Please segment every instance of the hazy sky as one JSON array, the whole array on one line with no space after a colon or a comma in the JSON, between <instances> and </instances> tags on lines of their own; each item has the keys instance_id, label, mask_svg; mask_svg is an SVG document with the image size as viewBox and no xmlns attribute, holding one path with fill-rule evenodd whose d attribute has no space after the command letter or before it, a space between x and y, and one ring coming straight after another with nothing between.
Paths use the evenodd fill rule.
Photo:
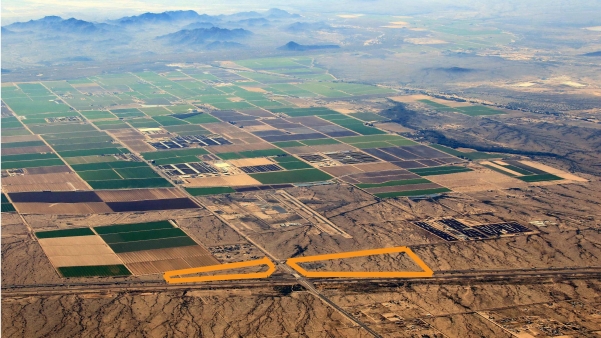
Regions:
<instances>
[{"instance_id":1,"label":"hazy sky","mask_svg":"<svg viewBox=\"0 0 601 338\"><path fill-rule=\"evenodd\" d=\"M148 12L159 12L167 10L189 9L208 14L222 14L253 10L260 11L275 7L298 13L317 12L344 13L371 13L401 15L408 15L427 12L442 14L448 11L465 11L474 13L479 16L493 17L497 15L521 16L534 18L539 15L563 21L566 17L573 16L572 20L598 20L601 9L601 0L429 0L265 0L102 0L1 0L2 26L17 21L24 21L50 15L58 15L65 18L74 17L81 19L98 21Z\"/></svg>"}]
</instances>

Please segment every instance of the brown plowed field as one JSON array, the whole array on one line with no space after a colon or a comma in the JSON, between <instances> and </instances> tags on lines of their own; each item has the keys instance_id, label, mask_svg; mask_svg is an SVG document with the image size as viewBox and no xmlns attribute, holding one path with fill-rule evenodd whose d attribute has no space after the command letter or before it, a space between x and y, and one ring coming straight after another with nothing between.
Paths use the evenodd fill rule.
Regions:
<instances>
[{"instance_id":1,"label":"brown plowed field","mask_svg":"<svg viewBox=\"0 0 601 338\"><path fill-rule=\"evenodd\" d=\"M23 142L34 141L38 141L41 139L36 135L22 135L18 136L2 136L1 138L1 142L4 143Z\"/></svg>"},{"instance_id":2,"label":"brown plowed field","mask_svg":"<svg viewBox=\"0 0 601 338\"><path fill-rule=\"evenodd\" d=\"M126 146L135 152L141 153L144 152L148 152L155 151L155 148L154 148L147 143L142 140L128 140L120 139Z\"/></svg>"},{"instance_id":3,"label":"brown plowed field","mask_svg":"<svg viewBox=\"0 0 601 338\"><path fill-rule=\"evenodd\" d=\"M71 169L67 166L52 166L48 167L44 167L28 168L24 170L29 174L35 175L40 174L64 173L72 173Z\"/></svg>"},{"instance_id":4,"label":"brown plowed field","mask_svg":"<svg viewBox=\"0 0 601 338\"><path fill-rule=\"evenodd\" d=\"M323 167L319 168L323 171L333 176L338 177L354 174L361 173L362 171L356 167L351 165L345 165L345 166Z\"/></svg>"},{"instance_id":5,"label":"brown plowed field","mask_svg":"<svg viewBox=\"0 0 601 338\"><path fill-rule=\"evenodd\" d=\"M457 192L473 192L514 188L525 188L528 184L520 180L510 177L489 169L476 170L478 171L442 175L430 176L427 178L431 181L449 188Z\"/></svg>"},{"instance_id":6,"label":"brown plowed field","mask_svg":"<svg viewBox=\"0 0 601 338\"><path fill-rule=\"evenodd\" d=\"M49 256L50 262L56 267L83 266L111 265L119 265L123 263L119 259L113 252L109 254L98 254L92 255L88 254L84 254L72 256Z\"/></svg>"},{"instance_id":7,"label":"brown plowed field","mask_svg":"<svg viewBox=\"0 0 601 338\"><path fill-rule=\"evenodd\" d=\"M360 169L365 172L374 172L390 170L396 170L399 168L398 167L388 162L378 162L378 163L356 164L355 167Z\"/></svg>"},{"instance_id":8,"label":"brown plowed field","mask_svg":"<svg viewBox=\"0 0 601 338\"><path fill-rule=\"evenodd\" d=\"M113 213L112 209L107 204L100 202L93 202L89 203L15 203L14 206L21 214L46 214L69 215L81 215L94 214Z\"/></svg>"},{"instance_id":9,"label":"brown plowed field","mask_svg":"<svg viewBox=\"0 0 601 338\"><path fill-rule=\"evenodd\" d=\"M61 191L84 190L90 190L90 188L76 173L50 173L50 174L15 176L7 177L2 179L3 190L8 192L27 191Z\"/></svg>"},{"instance_id":10,"label":"brown plowed field","mask_svg":"<svg viewBox=\"0 0 601 338\"><path fill-rule=\"evenodd\" d=\"M122 264L121 260L100 237L93 235L88 236L82 236L38 239L38 241L48 258L55 267L74 266L111 265L118 264Z\"/></svg>"},{"instance_id":11,"label":"brown plowed field","mask_svg":"<svg viewBox=\"0 0 601 338\"><path fill-rule=\"evenodd\" d=\"M41 153L52 152L52 149L45 145L41 146L28 147L6 148L2 148L1 153L3 155L29 154L32 153Z\"/></svg>"},{"instance_id":12,"label":"brown plowed field","mask_svg":"<svg viewBox=\"0 0 601 338\"><path fill-rule=\"evenodd\" d=\"M147 261L154 261L159 260L180 258L196 256L211 256L209 251L198 245L172 248L149 250L120 253L117 255L126 263L137 263Z\"/></svg>"},{"instance_id":13,"label":"brown plowed field","mask_svg":"<svg viewBox=\"0 0 601 338\"><path fill-rule=\"evenodd\" d=\"M15 192L20 192L43 191L65 191L86 190L90 190L90 188L86 186L80 185L79 187L74 185L70 183L51 183L49 184L38 184L22 185L4 186L2 187L3 191L8 193Z\"/></svg>"},{"instance_id":14,"label":"brown plowed field","mask_svg":"<svg viewBox=\"0 0 601 338\"><path fill-rule=\"evenodd\" d=\"M105 202L123 202L147 200L162 199L170 199L187 197L184 193L177 189L160 189L143 189L121 190L101 190L96 192L99 197Z\"/></svg>"}]
</instances>

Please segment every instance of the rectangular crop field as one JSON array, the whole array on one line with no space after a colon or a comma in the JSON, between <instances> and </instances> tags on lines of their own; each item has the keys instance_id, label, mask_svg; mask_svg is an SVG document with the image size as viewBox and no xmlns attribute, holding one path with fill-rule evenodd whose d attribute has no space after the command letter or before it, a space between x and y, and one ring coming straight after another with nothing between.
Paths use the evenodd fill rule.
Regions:
<instances>
[{"instance_id":1,"label":"rectangular crop field","mask_svg":"<svg viewBox=\"0 0 601 338\"><path fill-rule=\"evenodd\" d=\"M101 265L99 266L80 266L62 267L58 267L58 271L62 276L67 278L72 277L101 277L124 276L128 276L132 273L123 265Z\"/></svg>"},{"instance_id":2,"label":"rectangular crop field","mask_svg":"<svg viewBox=\"0 0 601 338\"><path fill-rule=\"evenodd\" d=\"M473 171L470 169L465 167L455 166L445 166L441 167L422 168L414 169L409 169L409 171L421 176L429 176L449 174L455 173L468 172Z\"/></svg>"},{"instance_id":3,"label":"rectangular crop field","mask_svg":"<svg viewBox=\"0 0 601 338\"><path fill-rule=\"evenodd\" d=\"M290 171L274 172L253 174L249 175L263 184L273 184L296 183L303 183L323 181L329 180L333 177L317 169L301 169L299 170L292 170Z\"/></svg>"}]
</instances>

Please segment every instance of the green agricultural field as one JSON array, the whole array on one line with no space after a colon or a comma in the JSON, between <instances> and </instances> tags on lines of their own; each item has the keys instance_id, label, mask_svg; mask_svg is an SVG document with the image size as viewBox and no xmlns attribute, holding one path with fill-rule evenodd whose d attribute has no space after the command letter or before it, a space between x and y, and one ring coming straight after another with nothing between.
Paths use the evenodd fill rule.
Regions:
<instances>
[{"instance_id":1,"label":"green agricultural field","mask_svg":"<svg viewBox=\"0 0 601 338\"><path fill-rule=\"evenodd\" d=\"M426 104L438 110L443 111L457 111L457 108L453 108L430 100L424 99L420 100L418 100L418 101Z\"/></svg>"},{"instance_id":2,"label":"green agricultural field","mask_svg":"<svg viewBox=\"0 0 601 338\"><path fill-rule=\"evenodd\" d=\"M116 116L112 114L108 111L81 111L80 114L83 115L86 119L91 120L116 119L117 118Z\"/></svg>"},{"instance_id":3,"label":"green agricultural field","mask_svg":"<svg viewBox=\"0 0 601 338\"><path fill-rule=\"evenodd\" d=\"M444 188L439 188L435 189L430 189L410 191L381 193L375 194L373 195L380 198L407 197L429 195L443 193L447 192L451 192L451 190Z\"/></svg>"},{"instance_id":4,"label":"green agricultural field","mask_svg":"<svg viewBox=\"0 0 601 338\"><path fill-rule=\"evenodd\" d=\"M464 158L472 160L486 159L501 158L504 156L500 154L492 154L481 152L462 152L451 148L436 144L430 144L429 146L436 149L457 157Z\"/></svg>"},{"instance_id":5,"label":"green agricultural field","mask_svg":"<svg viewBox=\"0 0 601 338\"><path fill-rule=\"evenodd\" d=\"M153 178L161 176L149 167L138 167L134 168L126 168L114 169L118 174L125 179L146 178Z\"/></svg>"},{"instance_id":6,"label":"green agricultural field","mask_svg":"<svg viewBox=\"0 0 601 338\"><path fill-rule=\"evenodd\" d=\"M341 118L346 118L344 115L337 112L328 108L321 107L319 108L280 108L268 109L274 113L282 113L287 115L291 117L318 116L328 116L332 115Z\"/></svg>"},{"instance_id":7,"label":"green agricultural field","mask_svg":"<svg viewBox=\"0 0 601 338\"><path fill-rule=\"evenodd\" d=\"M563 178L550 174L537 174L539 175L534 175L522 176L516 177L516 178L529 183L539 182L550 181L563 180Z\"/></svg>"},{"instance_id":8,"label":"green agricultural field","mask_svg":"<svg viewBox=\"0 0 601 338\"><path fill-rule=\"evenodd\" d=\"M223 153L215 154L219 157L224 160L240 159L245 158L269 157L271 156L286 155L286 154L283 150L273 148L273 149L258 150L252 151L248 151L227 153Z\"/></svg>"},{"instance_id":9,"label":"green agricultural field","mask_svg":"<svg viewBox=\"0 0 601 338\"><path fill-rule=\"evenodd\" d=\"M98 132L92 125L86 124L58 124L56 125L50 125L32 126L28 127L36 134L64 134L62 133L68 134L78 132ZM67 135L64 136L67 137Z\"/></svg>"},{"instance_id":10,"label":"green agricultural field","mask_svg":"<svg viewBox=\"0 0 601 338\"><path fill-rule=\"evenodd\" d=\"M167 126L184 125L189 124L186 121L169 116L154 116L153 119L161 125L163 126Z\"/></svg>"},{"instance_id":11,"label":"green agricultural field","mask_svg":"<svg viewBox=\"0 0 601 338\"><path fill-rule=\"evenodd\" d=\"M86 228L67 229L61 230L41 231L35 232L35 236L40 239L49 238L73 237L78 236L90 236L95 235L93 231L89 228L85 227Z\"/></svg>"},{"instance_id":12,"label":"green agricultural field","mask_svg":"<svg viewBox=\"0 0 601 338\"><path fill-rule=\"evenodd\" d=\"M303 183L323 181L333 179L330 175L317 169L302 169L298 170L275 172L262 173L254 174L249 174L254 178L263 184L274 184L297 183Z\"/></svg>"},{"instance_id":13,"label":"green agricultural field","mask_svg":"<svg viewBox=\"0 0 601 338\"><path fill-rule=\"evenodd\" d=\"M280 148L295 147L299 147L304 146L304 144L297 141L284 141L282 142L276 142L272 143L273 145L278 147Z\"/></svg>"},{"instance_id":14,"label":"green agricultural field","mask_svg":"<svg viewBox=\"0 0 601 338\"><path fill-rule=\"evenodd\" d=\"M332 88L332 83L318 82L309 82L305 83L299 84L294 85L300 88L320 95L328 98L347 97L352 96L348 94Z\"/></svg>"},{"instance_id":15,"label":"green agricultural field","mask_svg":"<svg viewBox=\"0 0 601 338\"><path fill-rule=\"evenodd\" d=\"M135 118L137 119L128 120L127 123L134 128L138 129L147 128L158 128L162 126L157 122L151 119L147 118Z\"/></svg>"},{"instance_id":16,"label":"green agricultural field","mask_svg":"<svg viewBox=\"0 0 601 338\"><path fill-rule=\"evenodd\" d=\"M178 118L192 124L199 124L212 123L221 122L220 120L214 117L208 113L204 113L200 114L184 118Z\"/></svg>"},{"instance_id":17,"label":"green agricultural field","mask_svg":"<svg viewBox=\"0 0 601 338\"><path fill-rule=\"evenodd\" d=\"M275 158L276 162L283 168L287 170L306 169L313 168L313 167L306 163L292 156L285 156L283 157L279 157Z\"/></svg>"},{"instance_id":18,"label":"green agricultural field","mask_svg":"<svg viewBox=\"0 0 601 338\"><path fill-rule=\"evenodd\" d=\"M174 114L170 111L163 107L149 107L147 108L141 108L140 110L146 114L146 115L151 117L156 116L161 116Z\"/></svg>"},{"instance_id":19,"label":"green agricultural field","mask_svg":"<svg viewBox=\"0 0 601 338\"><path fill-rule=\"evenodd\" d=\"M148 179L133 179L113 180L91 181L86 181L92 188L96 190L119 189L151 188L173 187L167 180L161 178L152 178Z\"/></svg>"},{"instance_id":20,"label":"green agricultural field","mask_svg":"<svg viewBox=\"0 0 601 338\"><path fill-rule=\"evenodd\" d=\"M121 243L161 239L179 237L185 237L187 236L181 229L177 228L171 228L167 229L156 229L152 231L144 231L124 232L108 234L104 234L100 235L103 240L109 245L117 243Z\"/></svg>"},{"instance_id":21,"label":"green agricultural field","mask_svg":"<svg viewBox=\"0 0 601 338\"><path fill-rule=\"evenodd\" d=\"M469 172L474 170L464 167L456 166L443 166L441 167L420 168L414 169L410 169L408 170L420 176L431 176L447 174L456 173Z\"/></svg>"},{"instance_id":22,"label":"green agricultural field","mask_svg":"<svg viewBox=\"0 0 601 338\"><path fill-rule=\"evenodd\" d=\"M23 126L21 122L16 118L11 116L12 117L5 117L1 118L1 120L0 124L2 129L17 128L23 128Z\"/></svg>"},{"instance_id":23,"label":"green agricultural field","mask_svg":"<svg viewBox=\"0 0 601 338\"><path fill-rule=\"evenodd\" d=\"M27 129L23 128L19 128L5 129L3 127L1 132L3 136L14 136L31 135L31 134Z\"/></svg>"},{"instance_id":24,"label":"green agricultural field","mask_svg":"<svg viewBox=\"0 0 601 338\"><path fill-rule=\"evenodd\" d=\"M92 163L109 162L115 162L119 160L113 156L100 156L95 155L91 156L71 157L64 160L71 166L75 165Z\"/></svg>"},{"instance_id":25,"label":"green agricultural field","mask_svg":"<svg viewBox=\"0 0 601 338\"><path fill-rule=\"evenodd\" d=\"M16 210L12 204L10 203L2 203L1 206L1 212L4 213L11 212L15 212Z\"/></svg>"},{"instance_id":26,"label":"green agricultural field","mask_svg":"<svg viewBox=\"0 0 601 338\"><path fill-rule=\"evenodd\" d=\"M70 151L91 149L114 148L114 144L109 141L102 141L104 142L82 143L66 144L56 145L52 145L52 147L55 151L60 152Z\"/></svg>"},{"instance_id":27,"label":"green agricultural field","mask_svg":"<svg viewBox=\"0 0 601 338\"><path fill-rule=\"evenodd\" d=\"M96 155L104 155L113 154L130 153L126 148L121 148L109 147L111 148L88 149L68 151L63 151L59 152L61 157L76 157Z\"/></svg>"},{"instance_id":28,"label":"green agricultural field","mask_svg":"<svg viewBox=\"0 0 601 338\"><path fill-rule=\"evenodd\" d=\"M484 106L470 106L466 107L460 107L455 110L463 114L471 116L481 116L492 115L507 114L504 112L499 110Z\"/></svg>"},{"instance_id":29,"label":"green agricultural field","mask_svg":"<svg viewBox=\"0 0 601 338\"><path fill-rule=\"evenodd\" d=\"M159 221L143 223L121 224L105 226L94 227L94 230L100 235L119 233L123 233L141 231L146 231L162 229L170 229L175 228L169 221L165 220L163 221Z\"/></svg>"},{"instance_id":30,"label":"green agricultural field","mask_svg":"<svg viewBox=\"0 0 601 338\"><path fill-rule=\"evenodd\" d=\"M97 126L99 129L104 130L126 129L131 128L132 127L123 121L119 120L109 120L107 121L94 121L93 124Z\"/></svg>"},{"instance_id":31,"label":"green agricultural field","mask_svg":"<svg viewBox=\"0 0 601 338\"><path fill-rule=\"evenodd\" d=\"M23 168L33 168L37 167L56 166L61 166L66 164L58 158L53 159L45 159L25 161L18 161L6 162L2 161L2 168L3 170Z\"/></svg>"},{"instance_id":32,"label":"green agricultural field","mask_svg":"<svg viewBox=\"0 0 601 338\"><path fill-rule=\"evenodd\" d=\"M210 104L218 109L226 110L231 109L250 109L255 108L254 106L244 101L240 101L242 102L229 102L211 103L213 104Z\"/></svg>"},{"instance_id":33,"label":"green agricultural field","mask_svg":"<svg viewBox=\"0 0 601 338\"><path fill-rule=\"evenodd\" d=\"M102 170L80 171L76 172L83 180L88 181L94 181L115 180L119 180L123 178L112 169L104 169Z\"/></svg>"},{"instance_id":34,"label":"green agricultural field","mask_svg":"<svg viewBox=\"0 0 601 338\"><path fill-rule=\"evenodd\" d=\"M62 276L67 278L86 277L103 277L124 276L128 276L132 273L123 265L102 265L100 266L80 266L62 267L58 267L58 271Z\"/></svg>"},{"instance_id":35,"label":"green agricultural field","mask_svg":"<svg viewBox=\"0 0 601 338\"><path fill-rule=\"evenodd\" d=\"M4 155L1 157L2 163L8 162L25 161L37 160L46 159L58 159L57 155L53 153L33 153L29 154L8 155Z\"/></svg>"},{"instance_id":36,"label":"green agricultural field","mask_svg":"<svg viewBox=\"0 0 601 338\"><path fill-rule=\"evenodd\" d=\"M114 158L116 157L108 156L105 157L115 160L107 161L93 161L70 165L76 172L83 171L103 170L110 169L128 168L137 167L147 167L147 164L143 162L123 161L119 161Z\"/></svg>"},{"instance_id":37,"label":"green agricultural field","mask_svg":"<svg viewBox=\"0 0 601 338\"><path fill-rule=\"evenodd\" d=\"M323 139L302 140L301 143L307 146L330 145L333 144L339 144L340 142L335 139L331 138L326 138L324 139Z\"/></svg>"},{"instance_id":38,"label":"green agricultural field","mask_svg":"<svg viewBox=\"0 0 601 338\"><path fill-rule=\"evenodd\" d=\"M333 82L328 84L328 86L336 90L342 91L349 94L354 95L363 95L386 94L391 94L396 92L391 89L370 85L357 84L351 83Z\"/></svg>"},{"instance_id":39,"label":"green agricultural field","mask_svg":"<svg viewBox=\"0 0 601 338\"><path fill-rule=\"evenodd\" d=\"M503 174L507 176L514 177L518 176L514 174L513 174L501 169L494 166L485 164L480 164L487 168L499 173Z\"/></svg>"},{"instance_id":40,"label":"green agricultural field","mask_svg":"<svg viewBox=\"0 0 601 338\"><path fill-rule=\"evenodd\" d=\"M348 129L362 135L373 135L386 134L386 132L373 127L366 126L362 121L352 118L348 117L342 118L331 118L331 116L321 116L325 119L340 126Z\"/></svg>"},{"instance_id":41,"label":"green agricultural field","mask_svg":"<svg viewBox=\"0 0 601 338\"><path fill-rule=\"evenodd\" d=\"M180 149L170 150L151 152L142 153L141 155L147 160L154 160L170 158L178 157L203 155L209 153L203 148L188 148L186 149Z\"/></svg>"},{"instance_id":42,"label":"green agricultural field","mask_svg":"<svg viewBox=\"0 0 601 338\"><path fill-rule=\"evenodd\" d=\"M357 113L350 113L349 115L353 117L366 122L373 121L384 121L389 119L374 113L366 112L359 112Z\"/></svg>"},{"instance_id":43,"label":"green agricultural field","mask_svg":"<svg viewBox=\"0 0 601 338\"><path fill-rule=\"evenodd\" d=\"M236 192L233 188L229 187L208 187L206 188L186 188L187 192L194 196L199 196L212 195L223 194L234 193Z\"/></svg>"},{"instance_id":44,"label":"green agricultural field","mask_svg":"<svg viewBox=\"0 0 601 338\"><path fill-rule=\"evenodd\" d=\"M275 94L292 96L297 97L314 97L319 96L314 93L297 87L293 85L289 84L281 83L283 84L273 84L266 88L267 91L270 91Z\"/></svg>"}]
</instances>

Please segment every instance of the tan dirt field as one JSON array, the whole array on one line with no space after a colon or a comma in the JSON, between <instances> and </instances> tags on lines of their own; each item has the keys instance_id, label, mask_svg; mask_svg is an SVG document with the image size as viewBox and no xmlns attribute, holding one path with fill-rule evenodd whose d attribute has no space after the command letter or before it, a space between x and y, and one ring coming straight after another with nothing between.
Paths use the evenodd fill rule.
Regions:
<instances>
[{"instance_id":1,"label":"tan dirt field","mask_svg":"<svg viewBox=\"0 0 601 338\"><path fill-rule=\"evenodd\" d=\"M380 163L375 163L357 164L353 166L357 168L364 172L372 172L390 170L397 170L400 168L396 166L395 165L388 162L378 162Z\"/></svg>"},{"instance_id":2,"label":"tan dirt field","mask_svg":"<svg viewBox=\"0 0 601 338\"><path fill-rule=\"evenodd\" d=\"M491 190L497 190L513 188L525 188L528 184L519 180L488 169L478 169L473 172L458 173L432 176L427 177L427 179L446 187L456 192L471 192Z\"/></svg>"},{"instance_id":3,"label":"tan dirt field","mask_svg":"<svg viewBox=\"0 0 601 338\"><path fill-rule=\"evenodd\" d=\"M50 183L48 184L37 184L21 185L3 186L2 189L5 192L19 192L42 191L64 191L87 190L92 190L88 187L81 186L78 188L70 183Z\"/></svg>"},{"instance_id":4,"label":"tan dirt field","mask_svg":"<svg viewBox=\"0 0 601 338\"><path fill-rule=\"evenodd\" d=\"M355 166L349 165L342 165L344 166L325 167L319 168L322 170L327 173L336 177L339 177L357 173L359 173L363 172L363 171Z\"/></svg>"},{"instance_id":5,"label":"tan dirt field","mask_svg":"<svg viewBox=\"0 0 601 338\"><path fill-rule=\"evenodd\" d=\"M49 147L44 145L44 146L25 147L11 148L2 148L1 153L3 155L14 155L21 154L40 153L44 153L51 152L53 151Z\"/></svg>"},{"instance_id":6,"label":"tan dirt field","mask_svg":"<svg viewBox=\"0 0 601 338\"><path fill-rule=\"evenodd\" d=\"M55 191L90 190L90 188L76 173L54 173L50 174L32 175L6 177L2 179L2 187L4 191L12 192L23 191L45 191L43 190Z\"/></svg>"},{"instance_id":7,"label":"tan dirt field","mask_svg":"<svg viewBox=\"0 0 601 338\"><path fill-rule=\"evenodd\" d=\"M56 203L52 204L48 203L15 203L14 206L21 214L39 214L74 215L99 214L106 213L113 213L112 209L108 207L108 205L102 202L92 202L88 203Z\"/></svg>"},{"instance_id":8,"label":"tan dirt field","mask_svg":"<svg viewBox=\"0 0 601 338\"><path fill-rule=\"evenodd\" d=\"M181 198L186 196L181 190L169 188L157 188L153 189L142 189L120 190L99 190L95 193L105 202L119 202L136 201L147 200L162 199Z\"/></svg>"},{"instance_id":9,"label":"tan dirt field","mask_svg":"<svg viewBox=\"0 0 601 338\"><path fill-rule=\"evenodd\" d=\"M20 135L18 136L1 136L1 143L26 142L29 141L39 141L41 140L39 136L35 135Z\"/></svg>"},{"instance_id":10,"label":"tan dirt field","mask_svg":"<svg viewBox=\"0 0 601 338\"><path fill-rule=\"evenodd\" d=\"M84 266L109 265L118 265L122 264L121 260L113 253L109 254L82 255L70 256L49 256L50 262L56 267Z\"/></svg>"},{"instance_id":11,"label":"tan dirt field","mask_svg":"<svg viewBox=\"0 0 601 338\"><path fill-rule=\"evenodd\" d=\"M251 166L266 165L275 164L270 159L266 158L262 157L264 158L250 158L234 160L229 160L228 162L237 167Z\"/></svg>"},{"instance_id":12,"label":"tan dirt field","mask_svg":"<svg viewBox=\"0 0 601 338\"><path fill-rule=\"evenodd\" d=\"M263 131L270 130L276 130L276 128L266 124L261 125L249 126L244 126L244 129L249 132Z\"/></svg>"},{"instance_id":13,"label":"tan dirt field","mask_svg":"<svg viewBox=\"0 0 601 338\"><path fill-rule=\"evenodd\" d=\"M263 89L264 88L255 87L239 86L242 88L248 91L253 92L261 93L265 93L268 92Z\"/></svg>"},{"instance_id":14,"label":"tan dirt field","mask_svg":"<svg viewBox=\"0 0 601 338\"><path fill-rule=\"evenodd\" d=\"M193 178L185 178L187 184L184 185L187 187L205 187L228 186L238 186L257 185L261 185L261 183L247 174L238 174L240 175L228 176L213 177Z\"/></svg>"},{"instance_id":15,"label":"tan dirt field","mask_svg":"<svg viewBox=\"0 0 601 338\"><path fill-rule=\"evenodd\" d=\"M121 140L123 144L127 146L128 148L137 153L150 152L156 150L152 146L145 142L140 140Z\"/></svg>"}]
</instances>

